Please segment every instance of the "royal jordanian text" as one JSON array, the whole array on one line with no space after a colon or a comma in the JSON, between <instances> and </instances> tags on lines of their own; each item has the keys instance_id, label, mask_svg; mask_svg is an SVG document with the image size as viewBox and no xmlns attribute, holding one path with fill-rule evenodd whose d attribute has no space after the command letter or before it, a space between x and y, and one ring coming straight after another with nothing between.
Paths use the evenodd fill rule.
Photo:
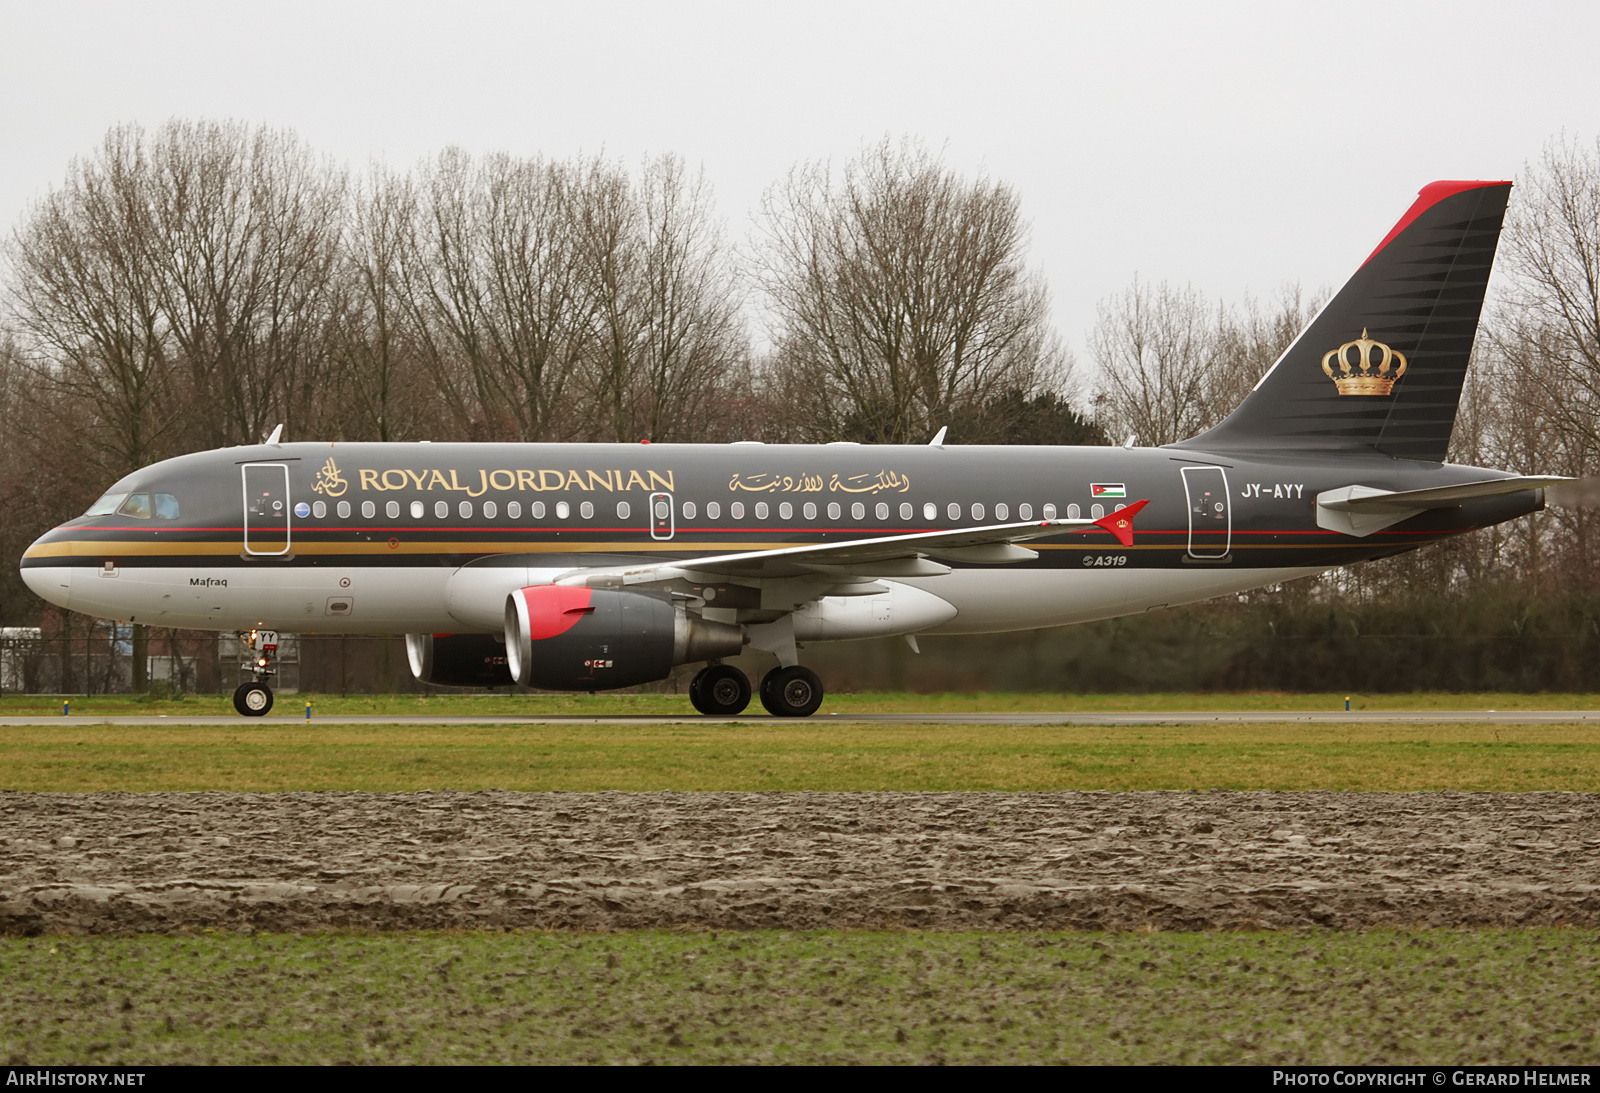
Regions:
<instances>
[{"instance_id":1,"label":"royal jordanian text","mask_svg":"<svg viewBox=\"0 0 1600 1093\"><path fill-rule=\"evenodd\" d=\"M467 471L467 481L463 483L457 470L427 469L422 470L398 469L377 470L362 468L357 473L361 490L381 492L408 490L413 491L443 490L463 492L474 498L488 492L537 492L573 490L619 492L638 490L646 492L675 492L673 471L606 470L506 469Z\"/></svg>"}]
</instances>

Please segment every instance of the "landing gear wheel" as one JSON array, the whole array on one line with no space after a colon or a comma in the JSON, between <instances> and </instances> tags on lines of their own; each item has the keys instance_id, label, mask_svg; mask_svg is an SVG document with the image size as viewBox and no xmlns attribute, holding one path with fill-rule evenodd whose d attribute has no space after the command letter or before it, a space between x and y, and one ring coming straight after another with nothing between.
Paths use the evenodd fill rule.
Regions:
<instances>
[{"instance_id":1,"label":"landing gear wheel","mask_svg":"<svg viewBox=\"0 0 1600 1093\"><path fill-rule=\"evenodd\" d=\"M824 696L824 689L818 676L809 669L797 665L772 670L762 680L760 691L761 702L770 713L778 717L809 717L819 708Z\"/></svg>"},{"instance_id":2,"label":"landing gear wheel","mask_svg":"<svg viewBox=\"0 0 1600 1093\"><path fill-rule=\"evenodd\" d=\"M752 691L748 678L738 669L728 665L713 665L704 669L694 677L689 689L690 700L698 711L709 716L732 716L741 712L748 706Z\"/></svg>"},{"instance_id":3,"label":"landing gear wheel","mask_svg":"<svg viewBox=\"0 0 1600 1093\"><path fill-rule=\"evenodd\" d=\"M273 704L273 692L265 683L246 683L240 685L234 693L233 700L237 712L246 716L263 716L269 712Z\"/></svg>"}]
</instances>

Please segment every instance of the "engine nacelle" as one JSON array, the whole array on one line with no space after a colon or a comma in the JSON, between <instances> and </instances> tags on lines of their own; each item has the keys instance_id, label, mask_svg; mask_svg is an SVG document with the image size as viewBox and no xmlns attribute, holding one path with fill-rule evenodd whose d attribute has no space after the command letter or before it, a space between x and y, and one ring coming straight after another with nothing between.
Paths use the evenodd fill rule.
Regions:
<instances>
[{"instance_id":1,"label":"engine nacelle","mask_svg":"<svg viewBox=\"0 0 1600 1093\"><path fill-rule=\"evenodd\" d=\"M497 636L489 634L408 634L406 638L407 656L413 675L421 682L436 685L464 687L488 687L511 686L515 682L508 667L506 647Z\"/></svg>"},{"instance_id":2,"label":"engine nacelle","mask_svg":"<svg viewBox=\"0 0 1600 1093\"><path fill-rule=\"evenodd\" d=\"M556 690L593 690L619 688L665 678L676 664L739 654L745 641L741 628L689 615L684 605L667 594L561 585L538 585L518 589L507 597L505 609L505 646L510 674L521 685Z\"/></svg>"}]
</instances>

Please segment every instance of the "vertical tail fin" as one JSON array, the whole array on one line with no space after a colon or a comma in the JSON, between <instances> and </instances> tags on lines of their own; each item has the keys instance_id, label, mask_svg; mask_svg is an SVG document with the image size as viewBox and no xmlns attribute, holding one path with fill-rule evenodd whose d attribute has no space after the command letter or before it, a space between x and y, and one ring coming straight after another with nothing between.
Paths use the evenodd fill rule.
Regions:
<instances>
[{"instance_id":1,"label":"vertical tail fin","mask_svg":"<svg viewBox=\"0 0 1600 1093\"><path fill-rule=\"evenodd\" d=\"M1404 458L1442 462L1448 445L1511 185L1507 182L1445 181L1431 183L1364 263L1229 417L1213 428L1177 447L1227 451L1373 451Z\"/></svg>"}]
</instances>

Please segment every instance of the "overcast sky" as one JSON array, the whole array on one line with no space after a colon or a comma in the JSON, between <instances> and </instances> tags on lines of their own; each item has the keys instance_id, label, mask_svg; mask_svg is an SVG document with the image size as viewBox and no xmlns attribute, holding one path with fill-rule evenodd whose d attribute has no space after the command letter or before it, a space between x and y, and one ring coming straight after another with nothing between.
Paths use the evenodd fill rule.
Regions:
<instances>
[{"instance_id":1,"label":"overcast sky","mask_svg":"<svg viewBox=\"0 0 1600 1093\"><path fill-rule=\"evenodd\" d=\"M1097 302L1141 278L1186 283L1225 299L1272 294L1281 283L1341 284L1430 179L1515 177L1560 133L1592 143L1600 132L1600 6L1592 3L905 3L470 3L217 3L0 0L0 223L9 234L35 198L60 182L72 157L91 154L109 126L131 121L153 128L170 118L228 118L291 128L317 149L358 168L375 156L402 168L446 146L556 157L603 151L635 165L645 154L672 151L707 170L733 238L744 238L763 190L798 161L842 162L883 136L919 138L968 177L982 171L1017 188L1033 227L1032 262L1047 276L1061 333L1081 356Z\"/></svg>"}]
</instances>

